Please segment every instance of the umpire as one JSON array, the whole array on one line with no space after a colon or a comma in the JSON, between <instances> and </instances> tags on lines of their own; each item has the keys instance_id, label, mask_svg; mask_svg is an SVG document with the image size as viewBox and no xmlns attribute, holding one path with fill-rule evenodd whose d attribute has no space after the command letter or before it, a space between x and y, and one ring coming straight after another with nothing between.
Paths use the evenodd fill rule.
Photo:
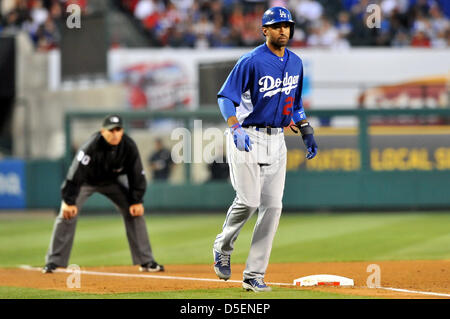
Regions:
<instances>
[{"instance_id":1,"label":"umpire","mask_svg":"<svg viewBox=\"0 0 450 319\"><path fill-rule=\"evenodd\" d=\"M87 142L82 145L70 167L65 180L61 186L62 200L60 211L55 221L54 227L46 258L46 264L42 271L44 273L51 273L58 267L67 267L74 238L78 213L86 200L95 192L102 194L110 199L122 214L124 221L133 264L140 264L140 271L147 272L153 272L164 271L164 267L156 262L153 256L144 217L143 196L146 189L146 181L138 149L135 142L124 132L122 119L116 115L109 115L104 119L102 129L91 136Z\"/></svg>"}]
</instances>

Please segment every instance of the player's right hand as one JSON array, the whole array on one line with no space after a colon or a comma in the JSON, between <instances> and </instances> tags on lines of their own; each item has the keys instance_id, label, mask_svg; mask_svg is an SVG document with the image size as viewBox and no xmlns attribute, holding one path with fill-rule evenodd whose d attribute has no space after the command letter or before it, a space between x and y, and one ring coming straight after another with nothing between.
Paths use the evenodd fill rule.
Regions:
<instances>
[{"instance_id":1,"label":"player's right hand","mask_svg":"<svg viewBox=\"0 0 450 319\"><path fill-rule=\"evenodd\" d=\"M64 219L69 219L74 218L77 214L78 213L78 209L76 205L69 205L64 202L62 204L62 214Z\"/></svg>"},{"instance_id":2,"label":"player's right hand","mask_svg":"<svg viewBox=\"0 0 450 319\"><path fill-rule=\"evenodd\" d=\"M230 127L230 129L233 135L234 142L238 150L248 152L252 150L252 142L249 137L238 122Z\"/></svg>"}]
</instances>

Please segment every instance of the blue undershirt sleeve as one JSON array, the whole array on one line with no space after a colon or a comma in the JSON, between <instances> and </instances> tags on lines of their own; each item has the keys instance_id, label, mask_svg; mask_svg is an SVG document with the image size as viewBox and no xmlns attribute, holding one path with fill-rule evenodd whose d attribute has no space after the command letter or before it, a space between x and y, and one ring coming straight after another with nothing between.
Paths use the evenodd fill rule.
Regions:
<instances>
[{"instance_id":1,"label":"blue undershirt sleeve","mask_svg":"<svg viewBox=\"0 0 450 319\"><path fill-rule=\"evenodd\" d=\"M225 121L227 121L230 116L235 116L236 114L236 109L234 103L229 99L225 97L222 96L218 98L218 104L221 111L223 118L224 116Z\"/></svg>"}]
</instances>

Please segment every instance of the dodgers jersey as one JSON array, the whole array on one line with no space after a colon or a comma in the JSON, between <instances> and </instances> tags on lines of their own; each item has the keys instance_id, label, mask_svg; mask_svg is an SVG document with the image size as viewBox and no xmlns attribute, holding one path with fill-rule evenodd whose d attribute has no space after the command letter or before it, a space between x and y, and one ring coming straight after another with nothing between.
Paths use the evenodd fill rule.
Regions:
<instances>
[{"instance_id":1,"label":"dodgers jersey","mask_svg":"<svg viewBox=\"0 0 450 319\"><path fill-rule=\"evenodd\" d=\"M217 97L225 97L231 100L236 106L236 116L242 126L260 126L283 127L289 126L294 112L298 112L301 120L306 118L302 103L303 64L301 59L294 53L286 48L282 58L274 54L264 43L240 58L236 64L218 93Z\"/></svg>"}]
</instances>

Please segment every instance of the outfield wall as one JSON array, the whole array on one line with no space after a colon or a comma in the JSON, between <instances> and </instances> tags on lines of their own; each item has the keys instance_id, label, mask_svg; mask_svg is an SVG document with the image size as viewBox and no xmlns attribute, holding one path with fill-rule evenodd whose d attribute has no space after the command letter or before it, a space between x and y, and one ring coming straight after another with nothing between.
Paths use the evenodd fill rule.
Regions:
<instances>
[{"instance_id":1,"label":"outfield wall","mask_svg":"<svg viewBox=\"0 0 450 319\"><path fill-rule=\"evenodd\" d=\"M450 197L448 193L450 186L450 171L435 171L383 171L355 172L320 172L302 171L288 172L286 182L284 197L284 209L294 211L312 210L373 209L450 209ZM166 183L149 183L144 199L145 208L155 211L165 211L170 210L181 211L185 210L204 211L225 211L234 198L234 192L229 181L199 184L185 184L177 185ZM4 193L5 188L0 186L0 209L58 209L60 201L60 186L65 174L63 160L57 161L39 160L24 162L25 168L24 183L21 187L20 196L24 199L16 205L9 205L5 207ZM102 211L114 209L112 204L101 195L94 195L86 202L85 209ZM0 171L0 175L6 175Z\"/></svg>"}]
</instances>

